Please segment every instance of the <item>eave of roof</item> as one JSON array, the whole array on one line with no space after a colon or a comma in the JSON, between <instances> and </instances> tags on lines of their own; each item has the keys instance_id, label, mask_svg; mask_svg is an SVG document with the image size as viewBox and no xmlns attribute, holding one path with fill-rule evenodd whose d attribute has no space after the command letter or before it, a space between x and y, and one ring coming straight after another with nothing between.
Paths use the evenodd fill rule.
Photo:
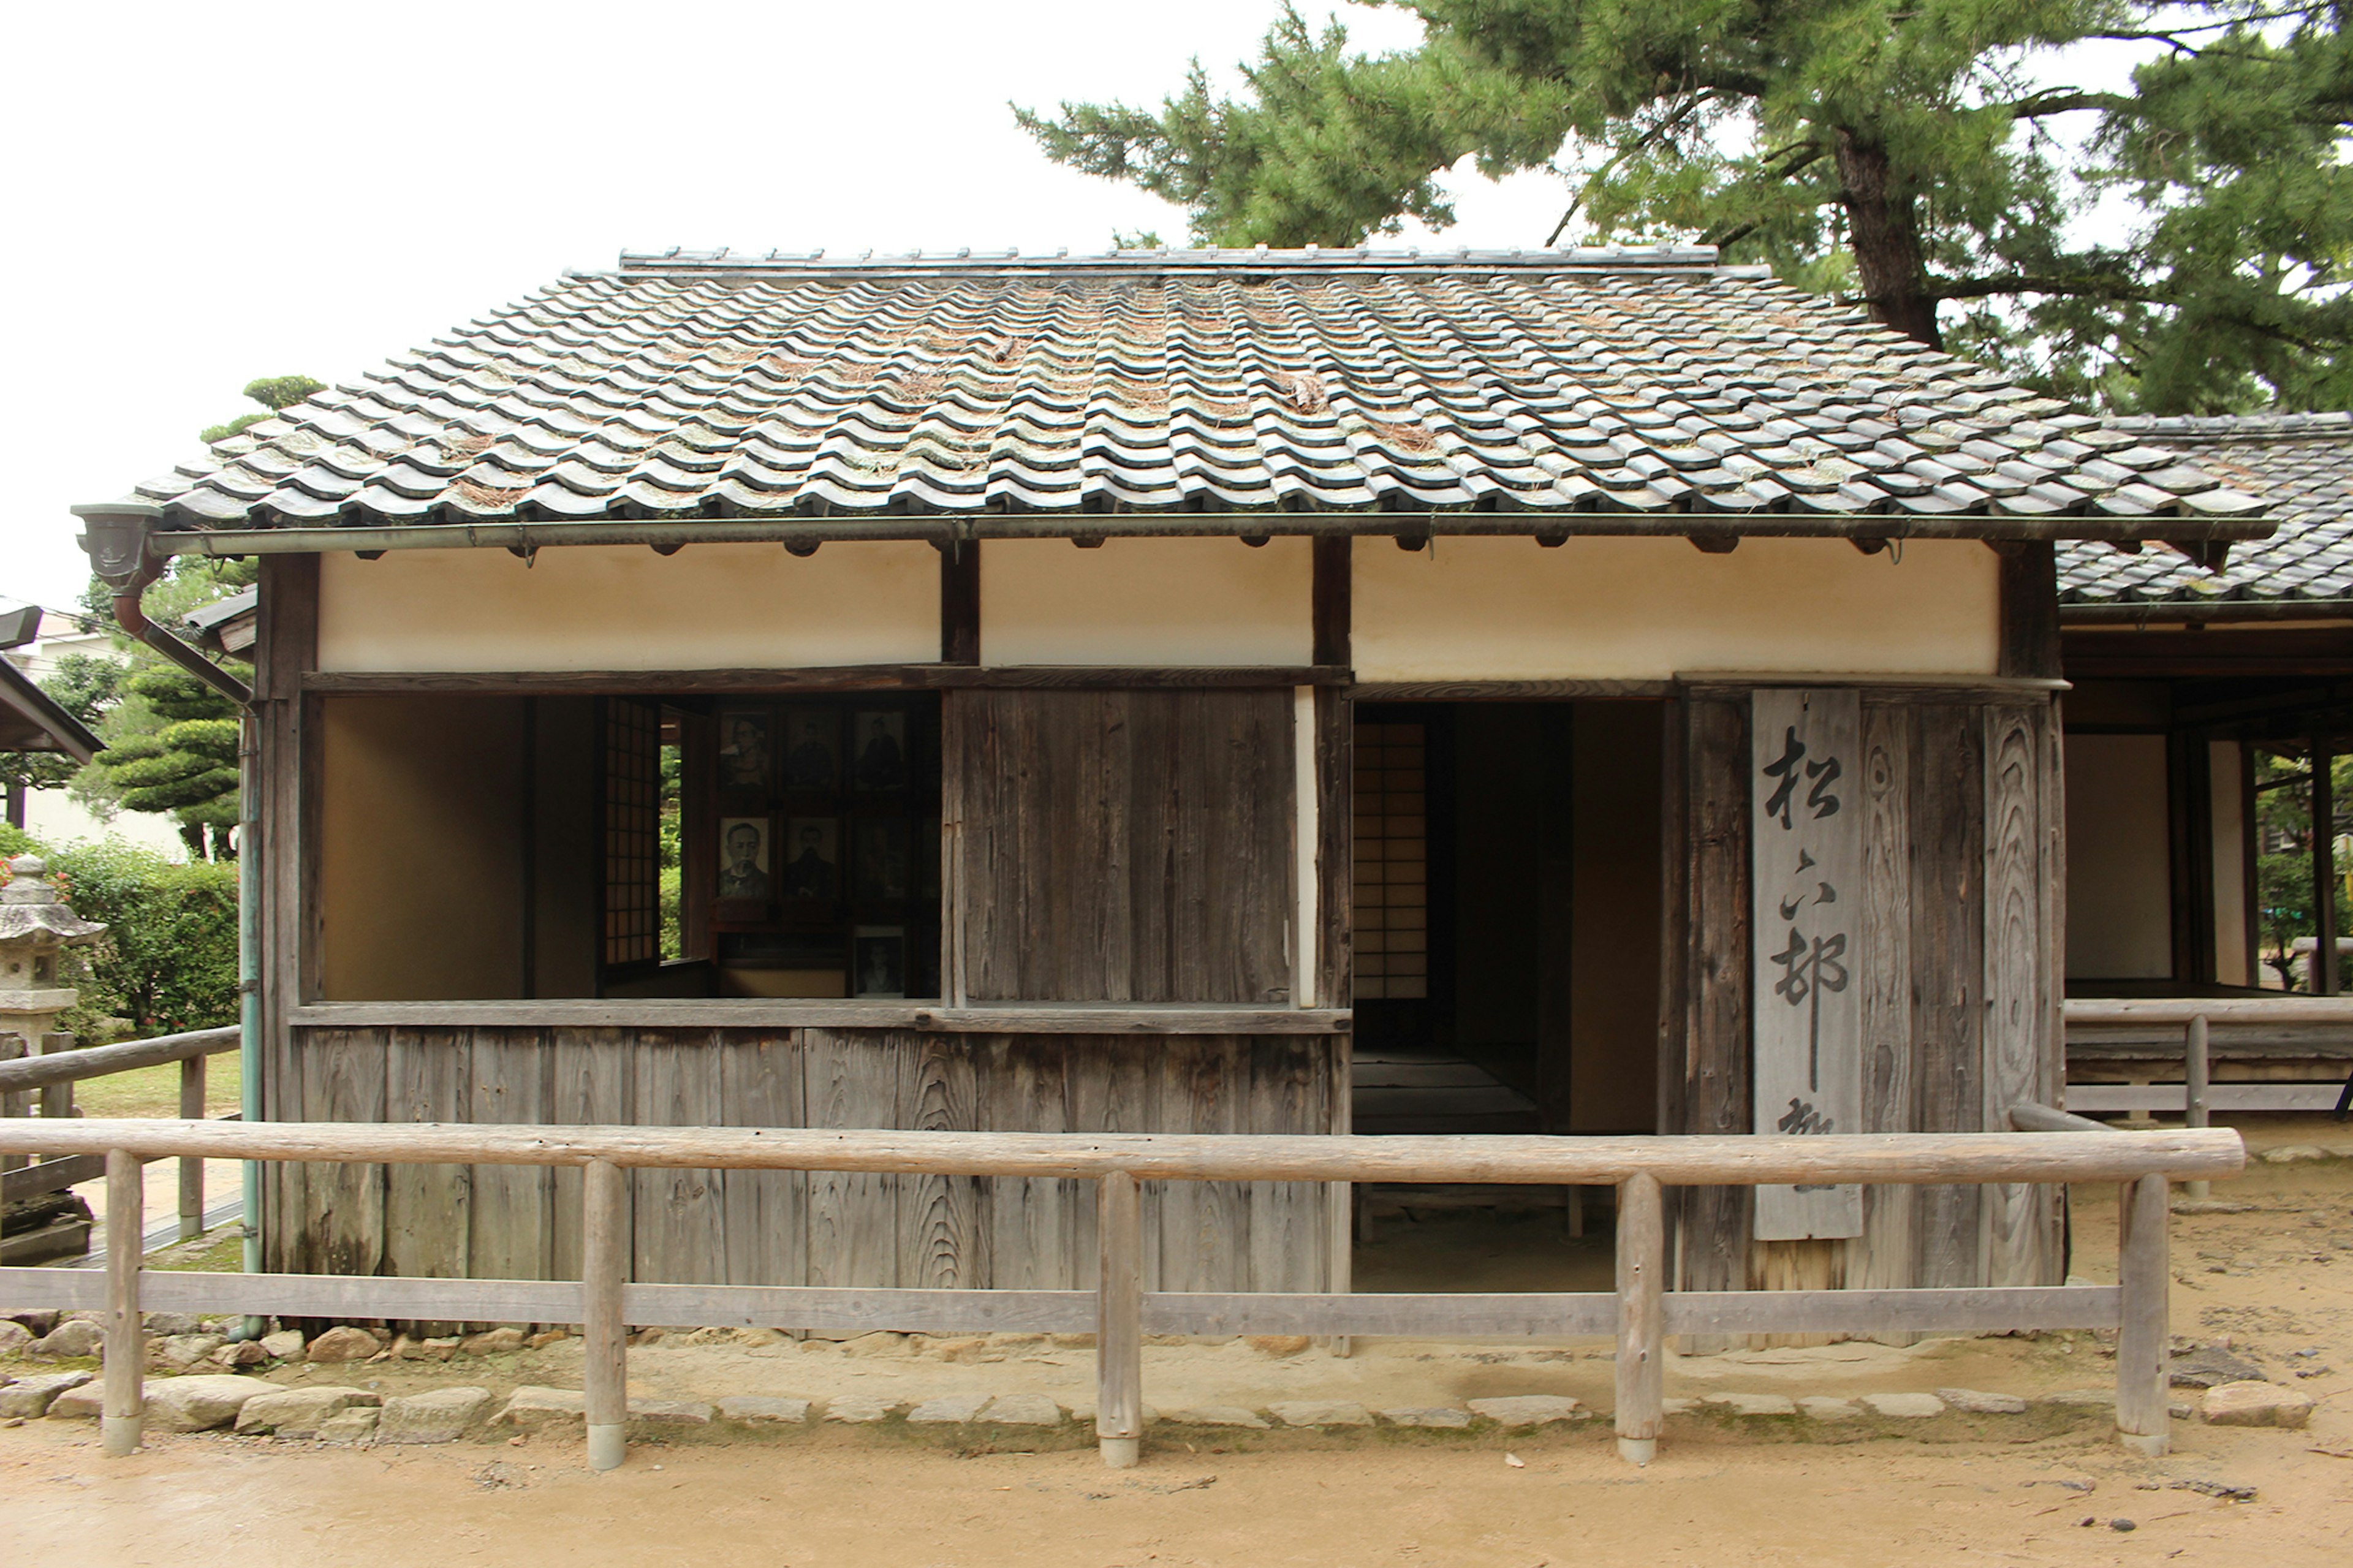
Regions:
<instances>
[{"instance_id":1,"label":"eave of roof","mask_svg":"<svg viewBox=\"0 0 2353 1568\"><path fill-rule=\"evenodd\" d=\"M1514 252L1148 251L1087 258L956 255L852 258L716 252L625 256L619 273L580 275L254 427L124 501L77 511L137 511L164 525L165 548L216 552L733 538L825 540L1211 533L1810 535L2208 541L2263 536L2262 502L2152 445L1885 331L1853 310L1692 249Z\"/></svg>"},{"instance_id":2,"label":"eave of roof","mask_svg":"<svg viewBox=\"0 0 2353 1568\"><path fill-rule=\"evenodd\" d=\"M104 745L94 733L61 708L25 673L5 658L0 658L0 750L62 752L86 764Z\"/></svg>"},{"instance_id":3,"label":"eave of roof","mask_svg":"<svg viewBox=\"0 0 2353 1568\"><path fill-rule=\"evenodd\" d=\"M2162 443L2232 484L2269 500L2276 529L2266 540L2234 545L2223 568L2212 572L2171 554L2134 555L2086 545L2062 546L2059 562L2063 620L2077 625L2257 622L2340 619L2353 614L2353 414L2322 413L2215 416L2118 417L2106 422L2114 429Z\"/></svg>"}]
</instances>

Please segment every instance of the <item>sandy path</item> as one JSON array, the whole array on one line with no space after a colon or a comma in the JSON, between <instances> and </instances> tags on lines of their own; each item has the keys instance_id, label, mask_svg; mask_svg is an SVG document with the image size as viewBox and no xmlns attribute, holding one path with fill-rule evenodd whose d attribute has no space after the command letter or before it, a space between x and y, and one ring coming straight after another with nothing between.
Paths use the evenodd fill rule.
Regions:
<instances>
[{"instance_id":1,"label":"sandy path","mask_svg":"<svg viewBox=\"0 0 2353 1568\"><path fill-rule=\"evenodd\" d=\"M1688 1440L1643 1473L1623 1468L1597 1433L1525 1447L1524 1469L1506 1465L1502 1446L1161 1456L1139 1471L1111 1475L1086 1452L971 1458L815 1437L776 1447L666 1448L607 1477L585 1472L571 1444L356 1453L290 1451L256 1463L252 1449L218 1439L173 1439L117 1466L98 1459L86 1427L38 1423L0 1444L0 1525L12 1563L196 1567L304 1563L430 1568L479 1561L539 1565L721 1563L776 1568L1017 1564L1445 1564L1530 1568L1547 1563L1858 1564L1973 1562L2315 1565L2353 1562L2353 1460L2310 1454L2294 1434L2201 1432L2172 1460L2149 1466L2087 1436L2013 1447L1875 1441L1834 1447ZM2260 1500L2234 1505L2180 1489L2136 1490L2137 1482L2194 1476L2260 1480Z\"/></svg>"}]
</instances>

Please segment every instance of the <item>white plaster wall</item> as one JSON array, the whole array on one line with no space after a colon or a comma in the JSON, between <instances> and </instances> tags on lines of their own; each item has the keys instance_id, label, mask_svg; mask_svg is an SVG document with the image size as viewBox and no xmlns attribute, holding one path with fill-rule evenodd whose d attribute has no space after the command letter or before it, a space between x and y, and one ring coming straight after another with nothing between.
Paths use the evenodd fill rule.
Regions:
<instances>
[{"instance_id":1,"label":"white plaster wall","mask_svg":"<svg viewBox=\"0 0 2353 1568\"><path fill-rule=\"evenodd\" d=\"M2162 735L2065 735L2066 975L2073 979L2168 979L2171 973L2170 904L2166 742Z\"/></svg>"},{"instance_id":2,"label":"white plaster wall","mask_svg":"<svg viewBox=\"0 0 2353 1568\"><path fill-rule=\"evenodd\" d=\"M1998 557L1978 542L1920 541L1870 557L1835 540L1746 540L1731 554L1704 554L1682 539L1574 539L1549 550L1524 538L1439 538L1425 552L1402 552L1389 540L1357 540L1354 553L1354 664L1359 680L1660 679L1683 672L1742 671L1988 675L1997 670L1999 626Z\"/></svg>"},{"instance_id":3,"label":"white plaster wall","mask_svg":"<svg viewBox=\"0 0 2353 1568\"><path fill-rule=\"evenodd\" d=\"M1277 538L1256 549L1231 539L1115 539L1085 550L1060 540L987 541L981 552L981 658L987 665L1198 666L1306 666L1312 660L1312 544L1303 538Z\"/></svg>"},{"instance_id":4,"label":"white plaster wall","mask_svg":"<svg viewBox=\"0 0 2353 1568\"><path fill-rule=\"evenodd\" d=\"M2251 914L2246 895L2246 816L2250 804L2245 798L2241 742L2210 742L2211 793L2213 804L2212 837L2216 968L2216 979L2222 984L2248 985L2260 984L2259 977L2250 973L2249 936Z\"/></svg>"},{"instance_id":5,"label":"white plaster wall","mask_svg":"<svg viewBox=\"0 0 2353 1568\"><path fill-rule=\"evenodd\" d=\"M329 671L455 671L775 668L936 662L939 653L939 554L923 542L835 542L800 559L774 544L698 544L664 558L645 546L574 546L543 549L531 564L500 549L396 551L370 563L341 552L322 557L320 665Z\"/></svg>"}]
</instances>

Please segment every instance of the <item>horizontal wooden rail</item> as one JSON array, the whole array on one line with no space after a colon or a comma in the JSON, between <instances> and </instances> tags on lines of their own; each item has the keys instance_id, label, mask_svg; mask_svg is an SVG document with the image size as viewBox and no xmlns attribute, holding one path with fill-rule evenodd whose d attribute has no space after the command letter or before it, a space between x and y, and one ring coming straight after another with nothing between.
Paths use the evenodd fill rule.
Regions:
<instances>
[{"instance_id":1,"label":"horizontal wooden rail","mask_svg":"<svg viewBox=\"0 0 2353 1568\"><path fill-rule=\"evenodd\" d=\"M2319 997L2284 994L2274 997L2070 999L2063 1004L2063 1020L2068 1027L2116 1027L2139 1025L2186 1027L2193 1018L2203 1016L2212 1025L2353 1025L2353 997Z\"/></svg>"},{"instance_id":2,"label":"horizontal wooden rail","mask_svg":"<svg viewBox=\"0 0 2353 1568\"><path fill-rule=\"evenodd\" d=\"M0 1094L28 1090L235 1050L240 1043L240 1031L235 1026L165 1036L139 1041L91 1047L0 1061Z\"/></svg>"},{"instance_id":3,"label":"horizontal wooden rail","mask_svg":"<svg viewBox=\"0 0 2353 1568\"><path fill-rule=\"evenodd\" d=\"M1343 1137L931 1132L93 1121L0 1122L0 1153L105 1150L110 1235L137 1236L144 1154L339 1163L582 1164L583 1280L561 1281L165 1272L146 1276L138 1245L110 1246L107 1272L0 1268L0 1299L26 1306L104 1307L108 1319L103 1442L109 1454L129 1453L140 1440L142 1307L234 1314L575 1323L582 1325L589 1463L605 1470L626 1458L626 1326L754 1325L827 1330L1095 1331L1098 1350L1097 1436L1105 1464L1134 1465L1142 1452L1142 1342L1145 1332L1571 1336L1615 1333L1620 1453L1645 1464L1661 1433L1664 1339L1671 1334L2118 1328L2118 1431L2145 1454L2164 1452L2168 1175L2235 1173L2244 1162L2236 1132L2081 1131L2066 1113L2023 1104L2012 1117L2069 1130L2013 1133L1715 1138ZM1095 1179L1101 1279L1095 1291L874 1289L628 1282L629 1167L786 1169ZM1141 1288L1139 1183L1143 1180L1491 1182L1618 1185L1617 1289L1609 1294L1145 1293ZM1666 1291L1662 1186L1818 1182L2003 1183L2094 1179L2126 1184L2118 1286L1721 1293Z\"/></svg>"},{"instance_id":4,"label":"horizontal wooden rail","mask_svg":"<svg viewBox=\"0 0 2353 1568\"><path fill-rule=\"evenodd\" d=\"M2028 1101L2012 1105L2008 1115L2012 1127L2022 1131L2049 1132L2065 1132L2069 1131L2105 1133L2120 1131L2108 1124L2035 1102Z\"/></svg>"},{"instance_id":5,"label":"horizontal wooden rail","mask_svg":"<svg viewBox=\"0 0 2353 1568\"><path fill-rule=\"evenodd\" d=\"M971 1035L1329 1035L1351 1030L1352 1010L1241 1005L1008 1004L956 1007L896 1001L733 998L608 998L446 1002L322 1002L290 1008L288 1020L295 1026L340 1028L589 1027L791 1029L869 1029Z\"/></svg>"},{"instance_id":6,"label":"horizontal wooden rail","mask_svg":"<svg viewBox=\"0 0 2353 1568\"><path fill-rule=\"evenodd\" d=\"M0 1122L0 1153L125 1151L137 1154L324 1163L585 1165L598 1159L623 1167L790 1170L1088 1179L1125 1172L1139 1180L1357 1182L1613 1185L1641 1172L1668 1185L2033 1183L2231 1175L2244 1168L2244 1145L2232 1130L2105 1132L1618 1137L1054 1133L509 1124L222 1122L135 1119Z\"/></svg>"},{"instance_id":7,"label":"horizontal wooden rail","mask_svg":"<svg viewBox=\"0 0 2353 1568\"><path fill-rule=\"evenodd\" d=\"M1569 1338L1612 1336L1618 1324L1616 1293L1143 1293L1141 1331L1151 1334ZM622 1318L631 1328L762 1327L835 1332L1094 1332L1097 1293L1088 1290L857 1289L629 1283L623 1286ZM2115 1328L2120 1320L2117 1287L2072 1286L1939 1289L1665 1292L1662 1325L1667 1334L1989 1331ZM155 1271L143 1277L145 1308L197 1314L580 1324L584 1316L580 1282ZM99 1271L0 1268L0 1301L67 1310L103 1308L105 1279Z\"/></svg>"}]
</instances>

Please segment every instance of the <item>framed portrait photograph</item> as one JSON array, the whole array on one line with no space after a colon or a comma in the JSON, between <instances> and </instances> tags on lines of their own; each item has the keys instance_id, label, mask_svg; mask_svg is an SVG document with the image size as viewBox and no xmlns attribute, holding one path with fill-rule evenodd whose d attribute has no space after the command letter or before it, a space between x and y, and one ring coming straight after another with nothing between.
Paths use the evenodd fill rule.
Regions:
<instances>
[{"instance_id":1,"label":"framed portrait photograph","mask_svg":"<svg viewBox=\"0 0 2353 1568\"><path fill-rule=\"evenodd\" d=\"M726 710L719 714L718 730L717 782L722 792L767 795L773 779L772 718L767 710Z\"/></svg>"},{"instance_id":2,"label":"framed portrait photograph","mask_svg":"<svg viewBox=\"0 0 2353 1568\"><path fill-rule=\"evenodd\" d=\"M851 744L853 783L860 792L878 793L905 789L909 777L906 747L906 717L902 710L863 710L854 714Z\"/></svg>"},{"instance_id":3,"label":"framed portrait photograph","mask_svg":"<svg viewBox=\"0 0 2353 1568\"><path fill-rule=\"evenodd\" d=\"M855 926L851 950L852 994L859 997L900 998L906 994L905 932L903 926Z\"/></svg>"},{"instance_id":4,"label":"framed portrait photograph","mask_svg":"<svg viewBox=\"0 0 2353 1568\"><path fill-rule=\"evenodd\" d=\"M860 818L852 825L852 887L855 899L881 901L908 900L913 894L912 828L907 820L897 818Z\"/></svg>"},{"instance_id":5,"label":"framed portrait photograph","mask_svg":"<svg viewBox=\"0 0 2353 1568\"><path fill-rule=\"evenodd\" d=\"M839 830L838 819L828 817L797 817L787 819L778 876L780 896L786 899L829 900L837 897L840 887Z\"/></svg>"},{"instance_id":6,"label":"framed portrait photograph","mask_svg":"<svg viewBox=\"0 0 2353 1568\"><path fill-rule=\"evenodd\" d=\"M770 820L764 816L721 817L718 826L719 865L714 894L722 919L755 918L766 909L773 891Z\"/></svg>"},{"instance_id":7,"label":"framed portrait photograph","mask_svg":"<svg viewBox=\"0 0 2353 1568\"><path fill-rule=\"evenodd\" d=\"M795 708L786 711L785 742L781 775L783 789L788 793L830 794L839 787L840 766L839 710L823 708Z\"/></svg>"}]
</instances>

